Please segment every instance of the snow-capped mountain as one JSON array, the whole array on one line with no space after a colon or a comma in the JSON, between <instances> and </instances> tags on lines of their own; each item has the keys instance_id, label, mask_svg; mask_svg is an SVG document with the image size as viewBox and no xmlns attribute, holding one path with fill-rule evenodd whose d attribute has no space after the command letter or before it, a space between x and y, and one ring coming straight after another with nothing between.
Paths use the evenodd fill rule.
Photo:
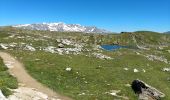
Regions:
<instances>
[{"instance_id":1,"label":"snow-capped mountain","mask_svg":"<svg viewBox=\"0 0 170 100\"><path fill-rule=\"evenodd\" d=\"M100 29L96 27L87 26L83 26L78 24L66 24L61 22L59 23L50 23L34 24L24 24L12 26L14 27L26 29L35 30L47 30L52 31L67 32L76 32L91 33L108 33L110 32L103 29Z\"/></svg>"}]
</instances>

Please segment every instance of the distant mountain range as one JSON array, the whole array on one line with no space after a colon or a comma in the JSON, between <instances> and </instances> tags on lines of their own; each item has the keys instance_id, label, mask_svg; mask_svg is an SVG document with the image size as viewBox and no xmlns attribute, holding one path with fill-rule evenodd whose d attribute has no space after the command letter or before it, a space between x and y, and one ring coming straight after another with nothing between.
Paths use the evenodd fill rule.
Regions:
<instances>
[{"instance_id":1,"label":"distant mountain range","mask_svg":"<svg viewBox=\"0 0 170 100\"><path fill-rule=\"evenodd\" d=\"M166 31L168 32L165 32L165 34L170 34L170 31Z\"/></svg>"},{"instance_id":2,"label":"distant mountain range","mask_svg":"<svg viewBox=\"0 0 170 100\"><path fill-rule=\"evenodd\" d=\"M94 26L95 27L91 26L83 26L79 24L67 24L60 22L58 23L50 23L34 24L27 24L15 25L12 27L22 28L22 29L37 30L46 30L51 31L66 32L76 32L91 33L109 33L111 32L104 29L101 29Z\"/></svg>"}]
</instances>

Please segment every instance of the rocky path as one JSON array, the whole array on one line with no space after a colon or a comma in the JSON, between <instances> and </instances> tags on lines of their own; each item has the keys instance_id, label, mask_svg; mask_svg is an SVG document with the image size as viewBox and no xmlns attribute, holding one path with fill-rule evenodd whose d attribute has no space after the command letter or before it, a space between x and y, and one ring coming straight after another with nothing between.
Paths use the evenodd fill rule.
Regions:
<instances>
[{"instance_id":1,"label":"rocky path","mask_svg":"<svg viewBox=\"0 0 170 100\"><path fill-rule=\"evenodd\" d=\"M19 83L20 84L21 84L18 89L14 90L14 94L8 97L10 98L6 100L71 100L70 98L63 96L57 93L46 87L40 83L38 82L28 74L24 68L23 64L18 61L12 56L9 54L4 52L0 52L0 56L3 60L5 64L9 69L10 74L17 78L17 79ZM14 99L11 99L12 98Z\"/></svg>"}]
</instances>

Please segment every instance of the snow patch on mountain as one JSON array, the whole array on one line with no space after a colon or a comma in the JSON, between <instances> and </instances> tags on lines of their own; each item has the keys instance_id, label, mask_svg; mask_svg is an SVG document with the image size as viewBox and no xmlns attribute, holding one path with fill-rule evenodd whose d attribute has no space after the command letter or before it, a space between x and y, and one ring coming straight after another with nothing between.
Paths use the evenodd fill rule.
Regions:
<instances>
[{"instance_id":1,"label":"snow patch on mountain","mask_svg":"<svg viewBox=\"0 0 170 100\"><path fill-rule=\"evenodd\" d=\"M67 24L60 22L58 23L50 23L34 24L28 24L14 25L13 27L26 29L33 30L47 30L52 31L67 32L76 32L91 33L110 33L109 31L95 27L87 26L83 26L79 24Z\"/></svg>"}]
</instances>

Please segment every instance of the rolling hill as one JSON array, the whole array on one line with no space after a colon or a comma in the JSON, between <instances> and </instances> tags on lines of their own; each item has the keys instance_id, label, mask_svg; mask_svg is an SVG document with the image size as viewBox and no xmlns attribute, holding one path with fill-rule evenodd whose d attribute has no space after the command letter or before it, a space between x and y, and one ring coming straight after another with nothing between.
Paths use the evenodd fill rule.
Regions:
<instances>
[{"instance_id":1,"label":"rolling hill","mask_svg":"<svg viewBox=\"0 0 170 100\"><path fill-rule=\"evenodd\" d=\"M94 99L103 100L111 100L115 99L130 100L136 100L138 97L135 95L130 86L131 82L136 79L139 79L154 87L165 94L162 100L170 100L169 92L170 94L170 88L169 79L169 72L165 69L169 69L170 61L170 35L155 32L147 31L128 32L117 34L100 34L94 33L70 32L60 32L45 30L31 30L13 27L0 27L0 50L9 53L14 56L20 61L24 64L25 68L31 76L41 83L55 91L67 96L76 100L96 100ZM115 45L126 46L126 48L121 48L110 51L101 48L102 45L109 45L113 46Z\"/></svg>"}]
</instances>

